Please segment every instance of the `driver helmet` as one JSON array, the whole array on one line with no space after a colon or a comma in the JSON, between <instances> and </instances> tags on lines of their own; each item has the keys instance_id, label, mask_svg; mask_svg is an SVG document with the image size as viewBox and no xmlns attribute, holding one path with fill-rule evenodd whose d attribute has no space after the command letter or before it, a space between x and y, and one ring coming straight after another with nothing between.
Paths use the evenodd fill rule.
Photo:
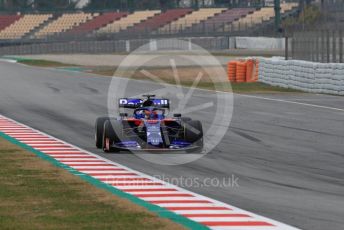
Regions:
<instances>
[{"instance_id":1,"label":"driver helmet","mask_svg":"<svg viewBox=\"0 0 344 230\"><path fill-rule=\"evenodd\" d=\"M157 115L157 113L155 111L145 110L145 118L148 119L156 119Z\"/></svg>"}]
</instances>

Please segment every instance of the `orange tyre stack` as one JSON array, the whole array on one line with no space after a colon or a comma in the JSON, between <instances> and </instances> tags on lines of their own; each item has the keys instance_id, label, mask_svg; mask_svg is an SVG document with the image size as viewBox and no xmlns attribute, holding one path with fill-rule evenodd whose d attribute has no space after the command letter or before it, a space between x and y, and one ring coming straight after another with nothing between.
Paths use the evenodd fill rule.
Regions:
<instances>
[{"instance_id":1,"label":"orange tyre stack","mask_svg":"<svg viewBox=\"0 0 344 230\"><path fill-rule=\"evenodd\" d=\"M245 82L246 82L246 74L247 62L245 61L238 61L236 67L236 82L240 83Z\"/></svg>"},{"instance_id":2,"label":"orange tyre stack","mask_svg":"<svg viewBox=\"0 0 344 230\"><path fill-rule=\"evenodd\" d=\"M256 59L247 59L249 60L244 60L230 61L227 66L228 80L232 82L236 82L240 83L245 82L254 82L258 81L258 60Z\"/></svg>"},{"instance_id":3,"label":"orange tyre stack","mask_svg":"<svg viewBox=\"0 0 344 230\"><path fill-rule=\"evenodd\" d=\"M236 61L230 61L232 62L228 62L227 69L228 76L228 80L231 82L235 82L236 80L236 65L237 65Z\"/></svg>"},{"instance_id":4,"label":"orange tyre stack","mask_svg":"<svg viewBox=\"0 0 344 230\"><path fill-rule=\"evenodd\" d=\"M250 60L247 60L246 77L246 82L256 82L258 79L257 72L258 74L258 69L256 64L256 60L252 59L248 59Z\"/></svg>"}]
</instances>

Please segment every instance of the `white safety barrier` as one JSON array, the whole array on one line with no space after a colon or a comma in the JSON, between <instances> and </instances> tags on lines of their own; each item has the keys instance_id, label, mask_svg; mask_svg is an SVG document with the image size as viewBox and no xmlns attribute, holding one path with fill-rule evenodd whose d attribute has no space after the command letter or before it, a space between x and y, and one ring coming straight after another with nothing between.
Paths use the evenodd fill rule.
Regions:
<instances>
[{"instance_id":1,"label":"white safety barrier","mask_svg":"<svg viewBox=\"0 0 344 230\"><path fill-rule=\"evenodd\" d=\"M319 63L295 60L290 60L286 61L281 58L259 58L259 81L270 85L300 90L302 91L316 93L322 93L340 95L344 95L344 63Z\"/></svg>"}]
</instances>

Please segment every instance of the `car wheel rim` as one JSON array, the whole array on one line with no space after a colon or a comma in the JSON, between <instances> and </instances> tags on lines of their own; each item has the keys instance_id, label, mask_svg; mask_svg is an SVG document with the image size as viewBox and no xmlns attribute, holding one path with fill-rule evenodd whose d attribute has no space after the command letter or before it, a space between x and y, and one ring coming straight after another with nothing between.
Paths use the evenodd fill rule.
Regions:
<instances>
[{"instance_id":1,"label":"car wheel rim","mask_svg":"<svg viewBox=\"0 0 344 230\"><path fill-rule=\"evenodd\" d=\"M105 142L106 144L105 143L106 149L107 150L109 151L110 149L110 142L109 138L106 138Z\"/></svg>"}]
</instances>

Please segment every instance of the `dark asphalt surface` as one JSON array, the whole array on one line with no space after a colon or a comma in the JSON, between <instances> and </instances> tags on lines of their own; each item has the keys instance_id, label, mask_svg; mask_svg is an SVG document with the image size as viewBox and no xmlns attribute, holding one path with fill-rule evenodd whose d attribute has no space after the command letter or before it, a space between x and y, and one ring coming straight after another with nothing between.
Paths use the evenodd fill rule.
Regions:
<instances>
[{"instance_id":1,"label":"dark asphalt surface","mask_svg":"<svg viewBox=\"0 0 344 230\"><path fill-rule=\"evenodd\" d=\"M168 166L151 163L131 154L117 154L105 155L94 147L94 122L97 116L107 114L107 90L111 78L90 76L86 74L22 66L22 65L0 62L0 113L35 128L137 170L152 175L170 177L224 178L234 175L238 178L239 187L188 187L187 189L279 221L304 229L343 229L344 224L344 97L304 94L283 94L261 95L265 97L339 108L343 110L336 110L255 98L237 95L234 96L234 111L231 126L221 143L210 153L204 157L191 163L175 166ZM140 89L150 89L152 82L140 83L137 88L128 88L128 93L137 94ZM214 96L212 92L200 91L195 93L195 101ZM212 116L211 112L204 112L195 116L205 122Z\"/></svg>"}]
</instances>

